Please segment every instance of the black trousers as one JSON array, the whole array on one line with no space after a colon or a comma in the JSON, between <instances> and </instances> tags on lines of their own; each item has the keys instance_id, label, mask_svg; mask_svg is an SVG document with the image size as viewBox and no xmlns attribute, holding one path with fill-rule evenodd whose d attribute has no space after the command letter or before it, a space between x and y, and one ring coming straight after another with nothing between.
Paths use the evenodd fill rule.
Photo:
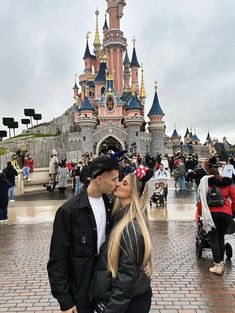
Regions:
<instances>
[{"instance_id":1,"label":"black trousers","mask_svg":"<svg viewBox=\"0 0 235 313\"><path fill-rule=\"evenodd\" d=\"M217 212L216 213L212 213L212 217L216 228L209 232L208 234L210 241L211 248L213 256L213 260L215 263L219 263L224 260L225 245L224 238L228 227L232 221L232 216L223 213Z\"/></svg>"},{"instance_id":2,"label":"black trousers","mask_svg":"<svg viewBox=\"0 0 235 313\"><path fill-rule=\"evenodd\" d=\"M150 311L151 305L151 297L149 300L132 302L129 304L127 310L126 309L125 313L148 313Z\"/></svg>"}]
</instances>

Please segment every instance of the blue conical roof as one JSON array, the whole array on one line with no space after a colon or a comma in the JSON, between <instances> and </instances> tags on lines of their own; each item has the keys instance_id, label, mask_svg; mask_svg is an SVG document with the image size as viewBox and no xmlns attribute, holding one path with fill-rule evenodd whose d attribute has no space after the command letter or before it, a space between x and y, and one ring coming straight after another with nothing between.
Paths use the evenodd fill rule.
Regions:
<instances>
[{"instance_id":1,"label":"blue conical roof","mask_svg":"<svg viewBox=\"0 0 235 313\"><path fill-rule=\"evenodd\" d=\"M186 132L184 138L185 136L185 138L189 136L189 131L187 127Z\"/></svg>"},{"instance_id":2,"label":"blue conical roof","mask_svg":"<svg viewBox=\"0 0 235 313\"><path fill-rule=\"evenodd\" d=\"M123 64L125 65L126 64L130 64L130 62L127 50L126 51L126 52Z\"/></svg>"},{"instance_id":3,"label":"blue conical roof","mask_svg":"<svg viewBox=\"0 0 235 313\"><path fill-rule=\"evenodd\" d=\"M85 96L81 105L80 110L80 111L83 110L90 110L94 111L95 110L93 106L91 104L88 97L86 96Z\"/></svg>"},{"instance_id":4,"label":"blue conical roof","mask_svg":"<svg viewBox=\"0 0 235 313\"><path fill-rule=\"evenodd\" d=\"M165 116L163 115L165 115L159 103L157 92L156 90L155 93L155 94L152 106L148 114L148 116L157 115Z\"/></svg>"},{"instance_id":5,"label":"blue conical roof","mask_svg":"<svg viewBox=\"0 0 235 313\"><path fill-rule=\"evenodd\" d=\"M108 29L108 26L106 16L105 18L105 22L104 23L103 30L106 29Z\"/></svg>"},{"instance_id":6,"label":"blue conical roof","mask_svg":"<svg viewBox=\"0 0 235 313\"><path fill-rule=\"evenodd\" d=\"M88 39L87 41L86 48L83 59L84 60L88 58L94 58L92 59L97 58L95 56L90 53L89 44L88 43Z\"/></svg>"},{"instance_id":7,"label":"blue conical roof","mask_svg":"<svg viewBox=\"0 0 235 313\"><path fill-rule=\"evenodd\" d=\"M126 107L127 112L129 110L136 109L134 110L138 109L141 109L142 107L140 103L136 97L137 96L133 95L132 96L129 103L128 104L127 109Z\"/></svg>"},{"instance_id":8,"label":"blue conical roof","mask_svg":"<svg viewBox=\"0 0 235 313\"><path fill-rule=\"evenodd\" d=\"M104 82L106 81L106 77L105 77L107 66L105 62L101 62L100 65L98 73L95 79L95 82Z\"/></svg>"},{"instance_id":9,"label":"blue conical roof","mask_svg":"<svg viewBox=\"0 0 235 313\"><path fill-rule=\"evenodd\" d=\"M192 137L192 141L197 142L201 141L200 140L195 133Z\"/></svg>"},{"instance_id":10,"label":"blue conical roof","mask_svg":"<svg viewBox=\"0 0 235 313\"><path fill-rule=\"evenodd\" d=\"M136 50L134 46L133 49L131 64L130 66L131 68L134 67L138 67L139 69L140 66L138 62L137 55L136 54Z\"/></svg>"},{"instance_id":11,"label":"blue conical roof","mask_svg":"<svg viewBox=\"0 0 235 313\"><path fill-rule=\"evenodd\" d=\"M174 139L174 138L177 139L179 138L179 136L176 129L175 128L172 134L171 138Z\"/></svg>"},{"instance_id":12,"label":"blue conical roof","mask_svg":"<svg viewBox=\"0 0 235 313\"><path fill-rule=\"evenodd\" d=\"M207 140L211 139L211 137L209 131L208 132L206 139Z\"/></svg>"},{"instance_id":13,"label":"blue conical roof","mask_svg":"<svg viewBox=\"0 0 235 313\"><path fill-rule=\"evenodd\" d=\"M73 88L74 90L78 90L79 89L75 81L75 84Z\"/></svg>"}]
</instances>

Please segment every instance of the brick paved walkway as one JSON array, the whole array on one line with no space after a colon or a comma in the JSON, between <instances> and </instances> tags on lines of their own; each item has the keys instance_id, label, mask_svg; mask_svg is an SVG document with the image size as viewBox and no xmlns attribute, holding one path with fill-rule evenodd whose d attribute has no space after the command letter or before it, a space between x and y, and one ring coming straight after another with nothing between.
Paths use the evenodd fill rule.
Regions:
<instances>
[{"instance_id":1,"label":"brick paved walkway","mask_svg":"<svg viewBox=\"0 0 235 313\"><path fill-rule=\"evenodd\" d=\"M194 222L155 222L150 224L154 249L153 254L155 271L152 282L153 290L152 313L213 313L217 312L224 313L235 313L235 265L234 256L231 262L226 262L225 274L221 277L208 273L208 269L211 264L211 251L204 252L202 259L197 260L195 254L195 241L196 227ZM0 270L0 312L34 312L55 313L60 312L57 303L51 296L46 271L46 266L52 227L52 223L42 224L29 225L0 225L0 245L1 249ZM235 236L230 236L229 241L233 246L235 253Z\"/></svg>"}]
</instances>

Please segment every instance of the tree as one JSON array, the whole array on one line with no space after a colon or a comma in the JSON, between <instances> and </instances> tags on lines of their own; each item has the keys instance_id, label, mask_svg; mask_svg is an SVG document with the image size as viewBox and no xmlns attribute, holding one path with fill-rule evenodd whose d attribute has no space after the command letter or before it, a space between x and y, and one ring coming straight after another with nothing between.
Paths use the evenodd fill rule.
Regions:
<instances>
[{"instance_id":1,"label":"tree","mask_svg":"<svg viewBox=\"0 0 235 313\"><path fill-rule=\"evenodd\" d=\"M6 137L7 137L7 131L3 130L0 130L0 140L1 142L3 138Z\"/></svg>"},{"instance_id":2,"label":"tree","mask_svg":"<svg viewBox=\"0 0 235 313\"><path fill-rule=\"evenodd\" d=\"M36 120L38 126L38 120L41 120L42 118L42 114L37 114L35 113L33 117L34 120Z\"/></svg>"},{"instance_id":3,"label":"tree","mask_svg":"<svg viewBox=\"0 0 235 313\"><path fill-rule=\"evenodd\" d=\"M25 125L26 125L28 131L28 124L30 124L30 119L21 119L21 123Z\"/></svg>"},{"instance_id":4,"label":"tree","mask_svg":"<svg viewBox=\"0 0 235 313\"><path fill-rule=\"evenodd\" d=\"M12 123L14 123L14 118L10 117L3 117L2 122L3 120L3 125L8 127L9 131L9 136L11 139L11 135L10 128L12 128L8 126Z\"/></svg>"},{"instance_id":5,"label":"tree","mask_svg":"<svg viewBox=\"0 0 235 313\"><path fill-rule=\"evenodd\" d=\"M32 118L35 114L35 110L33 109L24 109L24 114L25 116L29 116L30 118L32 128L33 126Z\"/></svg>"}]
</instances>

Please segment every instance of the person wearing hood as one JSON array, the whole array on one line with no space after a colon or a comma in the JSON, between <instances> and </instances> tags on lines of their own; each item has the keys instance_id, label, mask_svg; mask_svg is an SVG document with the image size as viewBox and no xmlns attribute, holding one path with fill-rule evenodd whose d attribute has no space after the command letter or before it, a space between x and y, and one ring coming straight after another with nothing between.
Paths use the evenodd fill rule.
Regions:
<instances>
[{"instance_id":1,"label":"person wearing hood","mask_svg":"<svg viewBox=\"0 0 235 313\"><path fill-rule=\"evenodd\" d=\"M4 173L0 173L0 222L2 223L6 223L8 218L7 212L8 202L8 189L12 186L11 182L7 179Z\"/></svg>"},{"instance_id":2,"label":"person wearing hood","mask_svg":"<svg viewBox=\"0 0 235 313\"><path fill-rule=\"evenodd\" d=\"M14 197L15 178L18 174L17 170L14 168L10 160L8 163L7 161L7 166L3 171L3 172L6 176L6 178L10 181L11 185L10 189L9 187L10 197L10 202L15 202Z\"/></svg>"},{"instance_id":3,"label":"person wearing hood","mask_svg":"<svg viewBox=\"0 0 235 313\"><path fill-rule=\"evenodd\" d=\"M217 168L213 167L208 172L209 176L204 176L201 180L199 187L200 198L200 202L198 204L199 214L202 214L203 223L203 227L206 233L208 233L209 238L214 262L214 266L209 269L209 271L218 275L222 274L224 270L224 262L225 242L224 238L228 228L233 222L233 214L235 214L235 186L232 185L232 180L229 178L220 176ZM217 187L219 190L222 197L221 205L211 206L208 202L208 187Z\"/></svg>"}]
</instances>

